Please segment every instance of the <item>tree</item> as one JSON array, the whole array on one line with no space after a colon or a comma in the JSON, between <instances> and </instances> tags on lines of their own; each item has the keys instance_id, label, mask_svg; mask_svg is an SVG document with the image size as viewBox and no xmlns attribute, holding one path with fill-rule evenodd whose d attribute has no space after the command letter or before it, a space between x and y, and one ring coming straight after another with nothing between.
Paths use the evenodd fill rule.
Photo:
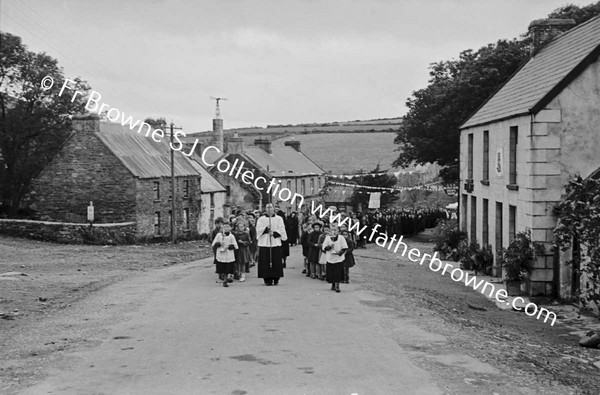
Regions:
<instances>
[{"instance_id":1,"label":"tree","mask_svg":"<svg viewBox=\"0 0 600 395\"><path fill-rule=\"evenodd\" d=\"M579 176L569 182L566 187L567 197L557 208L559 212L558 226L554 229L555 245L563 251L566 251L573 247L572 259L567 262L577 268L576 275L582 275L583 289L572 289L573 294L578 297L583 308L593 303L600 319L600 187L600 172L598 175L584 180Z\"/></svg>"},{"instance_id":2,"label":"tree","mask_svg":"<svg viewBox=\"0 0 600 395\"><path fill-rule=\"evenodd\" d=\"M461 52L457 60L441 61L430 65L430 77L428 86L415 92L407 101L408 110L394 140L401 152L393 166L405 167L413 163L437 162L441 165L449 167L439 173L445 182L456 182L459 176L457 165L459 154L459 126L483 104L485 100L498 90L529 57L529 48L530 38L526 34L517 39L509 40L500 40L494 44L489 44L476 51L470 49ZM581 8L573 5L569 5L558 9L549 14L549 18L573 18L578 25L600 14L600 2Z\"/></svg>"},{"instance_id":3,"label":"tree","mask_svg":"<svg viewBox=\"0 0 600 395\"><path fill-rule=\"evenodd\" d=\"M86 83L78 78L69 83L69 89L59 96L60 88L65 80L62 69L58 66L57 61L44 53L32 53L22 44L20 37L8 33L0 32L0 117L0 186L1 210L15 216L33 178L48 162L70 134L71 116L85 112L85 100L89 88ZM50 90L42 89L42 79L49 77L55 81ZM72 101L74 90L82 92Z\"/></svg>"},{"instance_id":4,"label":"tree","mask_svg":"<svg viewBox=\"0 0 600 395\"><path fill-rule=\"evenodd\" d=\"M566 19L575 19L576 24L580 24L600 14L600 1L583 7L579 7L572 4L561 7L557 9L548 15L549 18Z\"/></svg>"},{"instance_id":5,"label":"tree","mask_svg":"<svg viewBox=\"0 0 600 395\"><path fill-rule=\"evenodd\" d=\"M396 144L402 145L402 152L393 165L405 167L415 162L420 164L436 162L444 166L455 166L459 151L459 126L481 105L482 101L493 93L508 77L514 73L529 54L528 46L525 40L501 40L494 44L490 44L476 51L468 50L462 52L458 60L444 61L431 64L429 85L425 88L414 92L407 102L408 112L404 117L403 122L395 139ZM445 171L440 174L446 182L458 179L457 171Z\"/></svg>"},{"instance_id":6,"label":"tree","mask_svg":"<svg viewBox=\"0 0 600 395\"><path fill-rule=\"evenodd\" d=\"M360 185L384 188L390 188L396 186L397 182L396 176L385 174L378 175L370 175L362 177L359 181ZM370 194L364 192L382 192L382 190L378 191L375 189L360 189L354 192L351 199L351 204L356 208L360 203L364 211L368 208ZM384 208L394 203L398 198L398 191L387 191L381 194L380 207ZM371 172L376 174L381 172L380 165L378 164L375 169Z\"/></svg>"}]
</instances>

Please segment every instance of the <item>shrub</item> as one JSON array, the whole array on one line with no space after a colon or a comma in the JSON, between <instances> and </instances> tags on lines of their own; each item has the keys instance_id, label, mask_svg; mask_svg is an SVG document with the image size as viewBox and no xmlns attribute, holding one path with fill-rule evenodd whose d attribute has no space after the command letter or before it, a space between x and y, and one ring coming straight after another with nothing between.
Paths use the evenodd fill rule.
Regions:
<instances>
[{"instance_id":1,"label":"shrub","mask_svg":"<svg viewBox=\"0 0 600 395\"><path fill-rule=\"evenodd\" d=\"M600 319L600 183L599 174L584 180L578 176L566 186L567 197L557 208L559 212L559 225L554 229L555 245L563 251L567 251L576 244L580 245L579 253L574 253L567 264L575 264L579 268L576 274L581 276L583 288L571 290L579 299L583 308L589 308L590 303L594 305Z\"/></svg>"},{"instance_id":2,"label":"shrub","mask_svg":"<svg viewBox=\"0 0 600 395\"><path fill-rule=\"evenodd\" d=\"M459 230L457 220L446 220L440 222L436 231L434 238L435 245L434 250L440 252L445 257L457 261L462 255L459 249L462 251L466 248L461 243L461 242L465 243L467 238L467 233Z\"/></svg>"},{"instance_id":3,"label":"shrub","mask_svg":"<svg viewBox=\"0 0 600 395\"><path fill-rule=\"evenodd\" d=\"M538 255L543 253L543 246L537 243L531 241L530 230L523 232L519 232L511 242L508 247L503 249L499 255L499 262L505 271L505 276L506 280L523 281L524 276L532 271L534 263Z\"/></svg>"}]
</instances>

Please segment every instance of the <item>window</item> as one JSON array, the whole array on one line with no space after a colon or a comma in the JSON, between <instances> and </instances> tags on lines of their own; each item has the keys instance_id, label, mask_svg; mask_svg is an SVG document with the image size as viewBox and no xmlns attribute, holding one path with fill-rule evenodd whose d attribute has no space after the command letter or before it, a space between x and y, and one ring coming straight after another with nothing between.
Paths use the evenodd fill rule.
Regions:
<instances>
[{"instance_id":1,"label":"window","mask_svg":"<svg viewBox=\"0 0 600 395\"><path fill-rule=\"evenodd\" d=\"M488 207L489 203L488 199L483 199L482 214L482 247L488 245L489 243L489 236Z\"/></svg>"},{"instance_id":2,"label":"window","mask_svg":"<svg viewBox=\"0 0 600 395\"><path fill-rule=\"evenodd\" d=\"M509 184L513 185L517 185L517 154L518 132L518 127L514 126L510 128L509 156Z\"/></svg>"},{"instance_id":3,"label":"window","mask_svg":"<svg viewBox=\"0 0 600 395\"><path fill-rule=\"evenodd\" d=\"M173 190L171 182L169 182L169 200L172 200L173 192Z\"/></svg>"},{"instance_id":4,"label":"window","mask_svg":"<svg viewBox=\"0 0 600 395\"><path fill-rule=\"evenodd\" d=\"M475 243L477 241L476 234L476 198L475 196L471 196L471 212L470 235L471 243Z\"/></svg>"},{"instance_id":5,"label":"window","mask_svg":"<svg viewBox=\"0 0 600 395\"><path fill-rule=\"evenodd\" d=\"M511 241L514 240L516 232L516 206L509 206L509 242L513 242Z\"/></svg>"},{"instance_id":6,"label":"window","mask_svg":"<svg viewBox=\"0 0 600 395\"><path fill-rule=\"evenodd\" d=\"M287 183L287 189L291 190L290 191L292 190L291 181L292 180L288 180Z\"/></svg>"},{"instance_id":7,"label":"window","mask_svg":"<svg viewBox=\"0 0 600 395\"><path fill-rule=\"evenodd\" d=\"M301 180L301 195L303 195L304 197L305 193L305 180Z\"/></svg>"},{"instance_id":8,"label":"window","mask_svg":"<svg viewBox=\"0 0 600 395\"><path fill-rule=\"evenodd\" d=\"M160 212L155 212L154 217L154 235L160 235Z\"/></svg>"},{"instance_id":9,"label":"window","mask_svg":"<svg viewBox=\"0 0 600 395\"><path fill-rule=\"evenodd\" d=\"M503 248L503 206L501 202L496 202L496 208L495 231L495 246L497 252Z\"/></svg>"},{"instance_id":10,"label":"window","mask_svg":"<svg viewBox=\"0 0 600 395\"><path fill-rule=\"evenodd\" d=\"M188 230L189 228L189 208L184 208L183 210L182 217L183 215L182 221L183 219L183 224L185 225L185 229Z\"/></svg>"},{"instance_id":11,"label":"window","mask_svg":"<svg viewBox=\"0 0 600 395\"><path fill-rule=\"evenodd\" d=\"M462 201L461 203L459 215L461 216L461 230L466 232L467 230L467 211L468 197L465 193L462 196Z\"/></svg>"},{"instance_id":12,"label":"window","mask_svg":"<svg viewBox=\"0 0 600 395\"><path fill-rule=\"evenodd\" d=\"M314 194L314 190L315 186L314 178L311 178L310 183L310 194L312 195Z\"/></svg>"},{"instance_id":13,"label":"window","mask_svg":"<svg viewBox=\"0 0 600 395\"><path fill-rule=\"evenodd\" d=\"M183 180L183 198L188 198L189 196L189 180Z\"/></svg>"},{"instance_id":14,"label":"window","mask_svg":"<svg viewBox=\"0 0 600 395\"><path fill-rule=\"evenodd\" d=\"M485 130L484 132L483 130L483 180L485 181L489 180L489 131Z\"/></svg>"},{"instance_id":15,"label":"window","mask_svg":"<svg viewBox=\"0 0 600 395\"><path fill-rule=\"evenodd\" d=\"M474 179L473 178L473 134L472 133L468 134L468 174L467 178L470 180Z\"/></svg>"},{"instance_id":16,"label":"window","mask_svg":"<svg viewBox=\"0 0 600 395\"><path fill-rule=\"evenodd\" d=\"M159 182L153 182L153 186L154 198L155 202L157 200L160 200L160 195Z\"/></svg>"},{"instance_id":17,"label":"window","mask_svg":"<svg viewBox=\"0 0 600 395\"><path fill-rule=\"evenodd\" d=\"M168 226L170 230L173 223L172 212L170 209L168 212Z\"/></svg>"}]
</instances>

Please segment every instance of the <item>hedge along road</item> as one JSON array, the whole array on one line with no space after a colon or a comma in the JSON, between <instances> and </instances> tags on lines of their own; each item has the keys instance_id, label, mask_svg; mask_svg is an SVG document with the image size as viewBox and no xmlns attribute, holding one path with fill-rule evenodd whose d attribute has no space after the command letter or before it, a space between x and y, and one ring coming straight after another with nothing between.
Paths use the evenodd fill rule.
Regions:
<instances>
[{"instance_id":1,"label":"hedge along road","mask_svg":"<svg viewBox=\"0 0 600 395\"><path fill-rule=\"evenodd\" d=\"M285 275L278 287L264 287L253 271L245 283L234 282L228 289L216 284L212 258L159 270L128 279L99 291L83 301L65 318L49 318L43 326L65 338L77 334L85 339L81 346L65 353L53 363L45 380L26 390L24 394L57 393L92 393L138 394L159 393L338 394L443 393L444 383L436 376L416 366L411 360L415 353L406 351L397 341L398 337L411 344L440 344L446 341L444 337L419 329L412 318L394 316L389 310L372 307L380 298L375 294L361 290L357 284L344 285L340 294L330 292L328 284L301 276L300 249L294 246ZM474 369L480 374L496 375L495 369L468 356L455 354L452 358L467 361L460 369ZM459 377L456 389L468 394L472 388ZM358 276L362 270L359 266L354 273Z\"/></svg>"}]
</instances>

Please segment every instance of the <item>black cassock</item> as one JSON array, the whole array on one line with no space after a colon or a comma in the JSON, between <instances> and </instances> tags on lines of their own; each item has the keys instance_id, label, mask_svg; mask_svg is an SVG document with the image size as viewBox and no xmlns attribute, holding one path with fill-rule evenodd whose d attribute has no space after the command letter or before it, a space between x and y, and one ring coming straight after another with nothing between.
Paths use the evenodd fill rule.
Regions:
<instances>
[{"instance_id":1,"label":"black cassock","mask_svg":"<svg viewBox=\"0 0 600 395\"><path fill-rule=\"evenodd\" d=\"M282 260L282 247L259 247L258 268L258 278L279 278L284 276Z\"/></svg>"},{"instance_id":2,"label":"black cassock","mask_svg":"<svg viewBox=\"0 0 600 395\"><path fill-rule=\"evenodd\" d=\"M258 219L256 228L257 233L259 253L257 266L258 272L258 278L270 279L283 277L282 248L282 240L287 240L287 236L283 219L278 216L273 216L269 219L267 216L263 216ZM280 237L269 237L268 234L264 234L265 228L271 226L271 231L279 233Z\"/></svg>"}]
</instances>

